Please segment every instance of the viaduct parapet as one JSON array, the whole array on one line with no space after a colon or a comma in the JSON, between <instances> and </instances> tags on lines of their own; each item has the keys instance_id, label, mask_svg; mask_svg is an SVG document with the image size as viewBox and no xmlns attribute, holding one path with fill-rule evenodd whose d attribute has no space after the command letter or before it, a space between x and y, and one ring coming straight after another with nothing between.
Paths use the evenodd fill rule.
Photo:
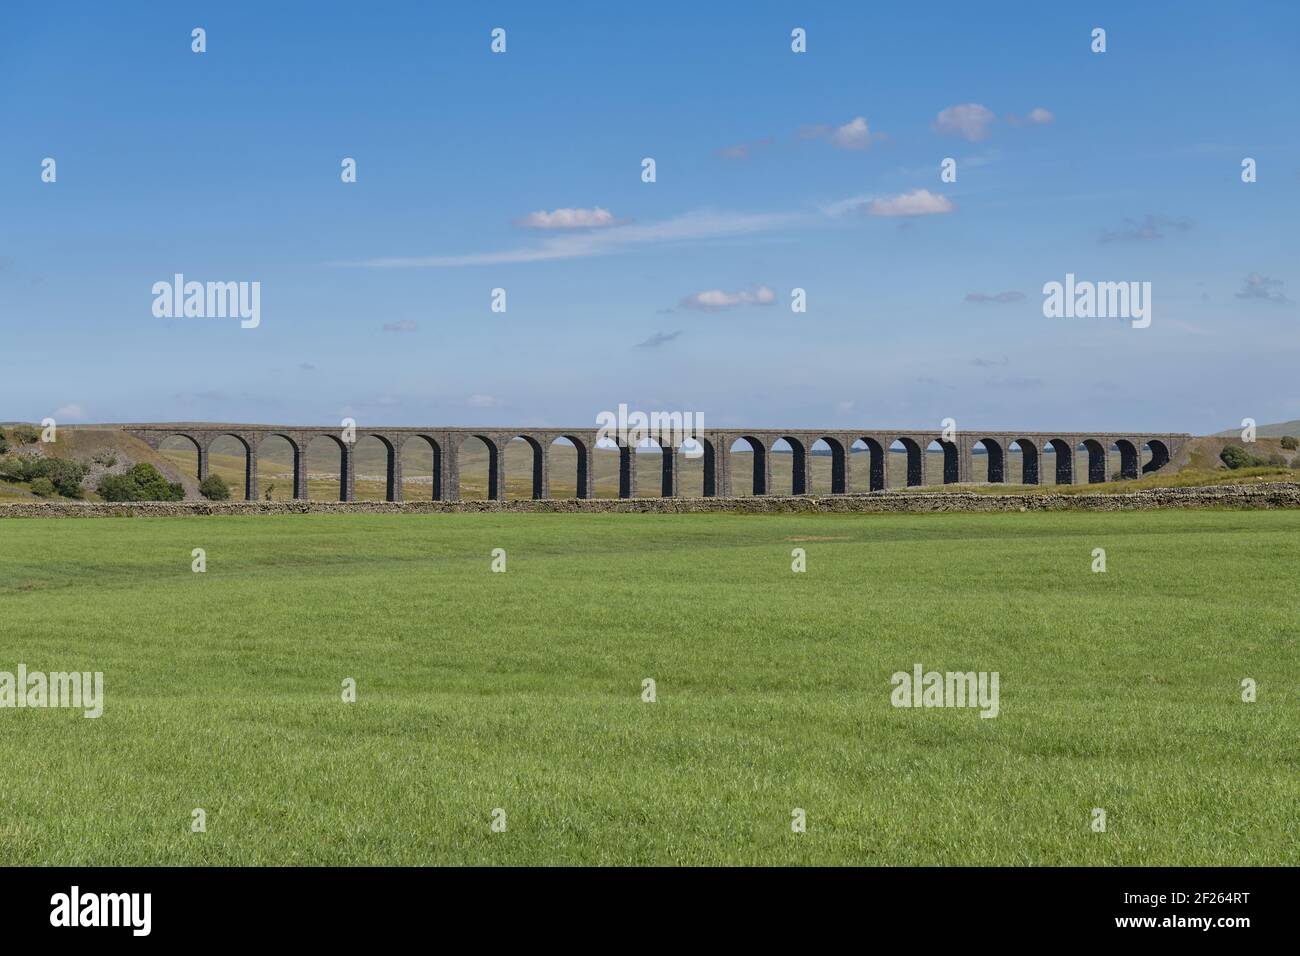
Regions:
<instances>
[{"instance_id":1,"label":"viaduct parapet","mask_svg":"<svg viewBox=\"0 0 1300 956\"><path fill-rule=\"evenodd\" d=\"M987 454L987 481L1006 482L1008 456L1014 445L1021 455L1023 484L1039 484L1046 450L1052 449L1056 484L1107 482L1112 476L1111 448L1119 449L1119 477L1132 478L1164 468L1191 436L1177 433L975 431L958 433L946 441L942 432L921 430L706 429L691 452L703 459L703 494L708 497L732 495L731 447L745 441L751 452L753 494L770 493L773 447L782 440L789 445L793 466L792 493L811 494L811 449L820 440L831 450L831 495L888 490L887 455L897 442L907 454L906 486L970 482L976 445ZM555 428L357 427L353 441L345 441L339 428L201 423L141 423L117 426L156 449L173 435L190 441L198 452L198 478L207 477L210 446L218 439L231 436L243 446L246 460L245 499L258 499L258 448L267 438L282 436L293 449L293 497L307 499L306 447L319 437L336 443L340 456L339 501L355 501L354 448L366 437L376 438L387 451L386 500L402 501L402 448L409 442L424 443L433 453L432 500L460 501L460 450L466 439L480 438L488 449L488 500L505 499L505 447L520 438L532 449L532 498L550 499L550 448L564 438L575 450L577 498L594 498L594 458L598 434L595 428ZM660 442L663 454L658 489L662 497L679 496L681 458L688 452ZM634 447L618 443L620 498L638 497ZM1075 450L1087 450L1087 467L1075 475ZM933 444L942 450L942 465L927 454ZM859 442L868 453L855 463L852 452ZM1143 463L1145 445L1150 459Z\"/></svg>"}]
</instances>

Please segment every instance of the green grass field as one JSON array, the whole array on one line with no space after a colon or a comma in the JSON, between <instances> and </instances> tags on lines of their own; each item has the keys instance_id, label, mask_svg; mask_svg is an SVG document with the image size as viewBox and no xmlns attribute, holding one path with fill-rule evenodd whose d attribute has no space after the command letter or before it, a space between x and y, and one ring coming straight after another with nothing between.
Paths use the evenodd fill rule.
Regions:
<instances>
[{"instance_id":1,"label":"green grass field","mask_svg":"<svg viewBox=\"0 0 1300 956\"><path fill-rule=\"evenodd\" d=\"M0 521L0 670L103 670L107 704L98 721L67 710L0 710L0 857L6 864L1295 864L1300 861L1300 631L1294 571L1300 558L1300 512L1209 512L875 516L614 515L324 515L209 518ZM1000 716L988 720L972 709L893 709L889 676L919 663L928 669L1000 672ZM490 572L491 549L507 549L508 572ZM1107 810L1108 832L1089 830L1091 808ZM790 572L794 547L807 549L807 573ZM207 811L207 833L190 832L192 809ZM1259 701L1242 703L1240 682L1256 679ZM807 833L791 833L792 809L807 811ZM1107 573L1089 571L1096 547L1107 549ZM657 703L641 702L642 679L657 681ZM191 572L193 548L206 549L207 573ZM341 701L341 683L356 679L357 703ZM506 832L489 829L496 807L506 810Z\"/></svg>"}]
</instances>

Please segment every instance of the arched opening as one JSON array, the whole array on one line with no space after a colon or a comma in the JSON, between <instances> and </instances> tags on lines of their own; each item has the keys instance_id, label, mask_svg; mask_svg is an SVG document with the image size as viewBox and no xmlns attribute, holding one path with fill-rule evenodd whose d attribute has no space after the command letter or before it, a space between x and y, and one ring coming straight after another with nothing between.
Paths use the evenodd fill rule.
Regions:
<instances>
[{"instance_id":1,"label":"arched opening","mask_svg":"<svg viewBox=\"0 0 1300 956\"><path fill-rule=\"evenodd\" d=\"M347 500L347 481L345 447L341 439L332 433L314 436L309 442L306 449L308 484L308 497L312 500Z\"/></svg>"},{"instance_id":2,"label":"arched opening","mask_svg":"<svg viewBox=\"0 0 1300 956\"><path fill-rule=\"evenodd\" d=\"M1048 461L1044 461L1044 475L1053 477L1051 482L1043 481L1044 484L1052 483L1060 485L1066 485L1073 484L1074 450L1066 441L1059 439L1050 439L1044 447L1044 459L1048 454L1052 456L1051 468L1046 467Z\"/></svg>"},{"instance_id":3,"label":"arched opening","mask_svg":"<svg viewBox=\"0 0 1300 956\"><path fill-rule=\"evenodd\" d=\"M299 488L300 464L298 447L289 437L279 434L272 434L265 437L256 448L259 476L259 493L261 500L288 500L306 497L306 488Z\"/></svg>"},{"instance_id":4,"label":"arched opening","mask_svg":"<svg viewBox=\"0 0 1300 956\"><path fill-rule=\"evenodd\" d=\"M442 448L431 435L413 434L406 437L401 446L400 457L402 469L403 500L443 500L442 479Z\"/></svg>"},{"instance_id":5,"label":"arched opening","mask_svg":"<svg viewBox=\"0 0 1300 956\"><path fill-rule=\"evenodd\" d=\"M182 434L175 434L165 437L159 444L158 451L160 456L183 473L193 475L196 479L201 481L203 477L199 441L191 436ZM230 480L229 476L223 475L222 477Z\"/></svg>"},{"instance_id":6,"label":"arched opening","mask_svg":"<svg viewBox=\"0 0 1300 956\"><path fill-rule=\"evenodd\" d=\"M621 471L622 449L612 438L604 437L597 440L593 456L595 498L615 498L619 497Z\"/></svg>"},{"instance_id":7,"label":"arched opening","mask_svg":"<svg viewBox=\"0 0 1300 956\"><path fill-rule=\"evenodd\" d=\"M1116 458L1118 462L1118 475L1119 479L1129 480L1138 478L1140 469L1140 455L1136 446L1131 442L1125 439L1117 439L1111 447L1112 467Z\"/></svg>"},{"instance_id":8,"label":"arched opening","mask_svg":"<svg viewBox=\"0 0 1300 956\"><path fill-rule=\"evenodd\" d=\"M230 485L232 497L253 500L257 497L257 482L249 447L243 438L230 434L223 434L212 440L206 449L207 473L219 473Z\"/></svg>"},{"instance_id":9,"label":"arched opening","mask_svg":"<svg viewBox=\"0 0 1300 956\"><path fill-rule=\"evenodd\" d=\"M768 458L766 446L759 438L752 436L743 436L734 441L729 451L731 486L730 493L734 496L766 495L772 493L769 480L771 473L768 466ZM774 460L772 468L776 467Z\"/></svg>"},{"instance_id":10,"label":"arched opening","mask_svg":"<svg viewBox=\"0 0 1300 956\"><path fill-rule=\"evenodd\" d=\"M637 472L636 497L672 497L675 491L674 470L675 456L672 447L665 448L657 438L644 438L639 441L633 450Z\"/></svg>"},{"instance_id":11,"label":"arched opening","mask_svg":"<svg viewBox=\"0 0 1300 956\"><path fill-rule=\"evenodd\" d=\"M809 491L815 493L846 494L846 467L845 450L841 442L834 438L822 437L810 446L809 475Z\"/></svg>"},{"instance_id":12,"label":"arched opening","mask_svg":"<svg viewBox=\"0 0 1300 956\"><path fill-rule=\"evenodd\" d=\"M996 439L984 438L976 442L972 449L971 473L970 480L974 482L993 483L1007 483L1006 455L1003 446Z\"/></svg>"},{"instance_id":13,"label":"arched opening","mask_svg":"<svg viewBox=\"0 0 1300 956\"><path fill-rule=\"evenodd\" d=\"M504 499L540 499L544 497L544 451L539 441L529 436L519 435L511 438L506 444L504 451L505 490Z\"/></svg>"},{"instance_id":14,"label":"arched opening","mask_svg":"<svg viewBox=\"0 0 1300 956\"><path fill-rule=\"evenodd\" d=\"M500 479L498 450L495 442L485 436L469 435L462 440L458 450L459 491L461 500L496 500L500 493L502 483Z\"/></svg>"},{"instance_id":15,"label":"arched opening","mask_svg":"<svg viewBox=\"0 0 1300 956\"><path fill-rule=\"evenodd\" d=\"M686 438L676 449L678 461L678 497L700 497L705 495L706 453L711 446L705 438ZM713 455L708 451L710 472L713 465Z\"/></svg>"},{"instance_id":16,"label":"arched opening","mask_svg":"<svg viewBox=\"0 0 1300 956\"><path fill-rule=\"evenodd\" d=\"M927 475L940 475L942 484L956 483L959 479L959 473L958 452L955 443L936 439L930 442L926 449Z\"/></svg>"},{"instance_id":17,"label":"arched opening","mask_svg":"<svg viewBox=\"0 0 1300 956\"><path fill-rule=\"evenodd\" d=\"M1015 452L1008 455L1008 482L1024 485L1036 485L1040 483L1040 472L1041 462L1039 449L1034 442L1021 438L1010 443L1009 448Z\"/></svg>"},{"instance_id":18,"label":"arched opening","mask_svg":"<svg viewBox=\"0 0 1300 956\"><path fill-rule=\"evenodd\" d=\"M1150 439L1143 445L1144 459L1149 455L1142 467L1142 473L1150 473L1158 470L1169 462L1170 456L1167 446L1161 441L1156 439Z\"/></svg>"},{"instance_id":19,"label":"arched opening","mask_svg":"<svg viewBox=\"0 0 1300 956\"><path fill-rule=\"evenodd\" d=\"M588 496L590 483L588 473L591 463L585 442L576 436L565 435L555 438L547 449L550 498L584 498Z\"/></svg>"},{"instance_id":20,"label":"arched opening","mask_svg":"<svg viewBox=\"0 0 1300 956\"><path fill-rule=\"evenodd\" d=\"M1087 483L1102 483L1106 481L1107 473L1107 451L1101 443L1094 439L1085 439L1075 448L1079 459L1079 470L1087 475Z\"/></svg>"},{"instance_id":21,"label":"arched opening","mask_svg":"<svg viewBox=\"0 0 1300 956\"><path fill-rule=\"evenodd\" d=\"M850 449L851 468L854 479L854 492L877 491L883 490L887 487L886 454L879 442L871 437L855 439Z\"/></svg>"},{"instance_id":22,"label":"arched opening","mask_svg":"<svg viewBox=\"0 0 1300 956\"><path fill-rule=\"evenodd\" d=\"M381 501L396 500L396 450L387 438L373 434L359 435L353 446L352 467L354 472L353 485L354 500Z\"/></svg>"},{"instance_id":23,"label":"arched opening","mask_svg":"<svg viewBox=\"0 0 1300 956\"><path fill-rule=\"evenodd\" d=\"M788 488L788 495L795 496L809 494L810 467L808 450L803 441L791 436L782 436L773 443L770 449L770 494L785 494Z\"/></svg>"},{"instance_id":24,"label":"arched opening","mask_svg":"<svg viewBox=\"0 0 1300 956\"><path fill-rule=\"evenodd\" d=\"M918 443L910 438L903 437L896 440L892 443L890 448L892 460L901 461L902 483L908 487L921 486L924 482L925 472L922 449ZM899 483L891 479L891 486L898 487Z\"/></svg>"}]
</instances>

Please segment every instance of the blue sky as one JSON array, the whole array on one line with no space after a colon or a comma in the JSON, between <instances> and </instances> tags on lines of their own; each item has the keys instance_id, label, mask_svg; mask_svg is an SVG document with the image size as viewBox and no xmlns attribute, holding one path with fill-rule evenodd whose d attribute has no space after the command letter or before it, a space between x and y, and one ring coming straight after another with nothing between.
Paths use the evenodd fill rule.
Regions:
<instances>
[{"instance_id":1,"label":"blue sky","mask_svg":"<svg viewBox=\"0 0 1300 956\"><path fill-rule=\"evenodd\" d=\"M90 4L6 6L0 36L0 319L5 326L0 418L105 421L192 419L304 423L584 425L616 406L699 411L714 425L938 427L1089 428L1214 431L1240 422L1300 419L1300 122L1300 4L1262 2L1231 11L1213 3L896 5L745 3L743 15L702 4ZM1115 319L1045 319L1041 286L1069 274L1097 281L1151 281L1154 319L1146 330ZM188 280L261 282L261 324L154 317L150 287L180 271ZM790 52L792 28L806 28L808 53ZM1241 183L1242 157L1258 161L1258 182ZM357 159L357 183L340 182L342 158ZM1090 31L1107 29L1107 53L1090 52ZM506 29L507 53L489 51L492 28ZM207 53L190 51L193 27L207 29ZM490 312L491 289L507 290L507 312ZM939 181L944 157L957 159L957 182ZM43 158L57 160L57 183L40 182ZM808 312L790 311L793 288L806 289ZM657 182L641 182L641 159L656 159Z\"/></svg>"}]
</instances>

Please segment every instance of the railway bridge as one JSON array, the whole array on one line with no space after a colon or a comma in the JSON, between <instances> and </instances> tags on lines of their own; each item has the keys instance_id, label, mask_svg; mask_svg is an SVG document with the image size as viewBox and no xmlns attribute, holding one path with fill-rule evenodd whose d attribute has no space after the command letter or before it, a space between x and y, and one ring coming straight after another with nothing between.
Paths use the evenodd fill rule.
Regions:
<instances>
[{"instance_id":1,"label":"railway bridge","mask_svg":"<svg viewBox=\"0 0 1300 956\"><path fill-rule=\"evenodd\" d=\"M986 481L996 484L1007 481L1009 456L1020 453L1022 484L1038 484L1049 457L1057 484L1105 482L1113 477L1112 450L1118 450L1118 477L1131 478L1165 468L1191 435L1178 433L1094 432L967 431L953 434L935 430L897 429L771 429L706 428L692 445L673 446L661 441L662 461L657 490L664 497L679 496L682 456L703 457L703 495L724 497L732 495L732 448L749 445L752 493L770 494L773 455L782 441L792 456L792 494L810 494L813 445L824 444L831 459L831 495L889 490L888 455L906 453L906 486L971 482L973 459L979 449L987 456ZM180 436L196 448L199 479L208 475L209 450L216 440L230 436L242 446L245 458L245 499L258 498L258 449L266 439L279 435L293 450L293 495L307 499L307 445L323 437L337 445L340 458L339 501L355 500L354 448L366 437L376 438L386 450L386 500L403 500L402 450L411 441L429 449L433 458L432 500L459 501L461 446L476 437L488 447L488 499L505 499L504 449L516 439L527 443L532 452L532 498L550 499L550 448L559 440L575 448L577 498L594 497L594 458L600 433L594 428L357 427L353 432L334 427L209 423L141 423L117 426L157 449L169 438ZM619 454L619 497L638 497L634 446L607 439ZM1086 468L1075 469L1076 451L1087 454ZM866 451L856 463L853 452Z\"/></svg>"}]
</instances>

